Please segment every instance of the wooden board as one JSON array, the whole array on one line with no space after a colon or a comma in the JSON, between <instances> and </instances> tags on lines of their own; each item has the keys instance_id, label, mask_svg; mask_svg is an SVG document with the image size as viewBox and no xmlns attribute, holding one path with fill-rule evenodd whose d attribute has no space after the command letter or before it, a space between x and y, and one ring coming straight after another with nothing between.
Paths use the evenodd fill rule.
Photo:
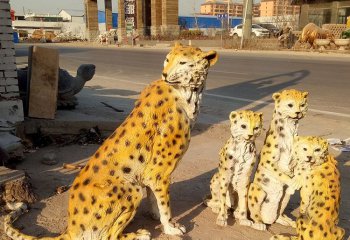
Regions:
<instances>
[{"instance_id":1,"label":"wooden board","mask_svg":"<svg viewBox=\"0 0 350 240\"><path fill-rule=\"evenodd\" d=\"M1 186L6 183L11 181L20 180L18 179L23 179L25 176L24 172L19 170L14 170L6 168L7 167L0 166L0 186Z\"/></svg>"},{"instance_id":2,"label":"wooden board","mask_svg":"<svg viewBox=\"0 0 350 240\"><path fill-rule=\"evenodd\" d=\"M59 63L59 59L58 50L46 48L35 46L32 49L31 58L29 62L30 74L29 102L29 108L28 115L29 117L49 119L54 119L56 111L57 105L58 79Z\"/></svg>"}]
</instances>

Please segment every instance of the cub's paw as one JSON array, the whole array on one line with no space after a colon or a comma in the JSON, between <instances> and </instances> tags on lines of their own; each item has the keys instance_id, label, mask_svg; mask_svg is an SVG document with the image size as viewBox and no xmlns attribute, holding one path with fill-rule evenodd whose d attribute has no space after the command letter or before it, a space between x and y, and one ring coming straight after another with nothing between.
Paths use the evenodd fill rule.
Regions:
<instances>
[{"instance_id":1,"label":"cub's paw","mask_svg":"<svg viewBox=\"0 0 350 240\"><path fill-rule=\"evenodd\" d=\"M207 199L203 201L203 204L208 207L212 209L211 210L215 213L218 214L220 210L220 207L218 203L215 203L213 199Z\"/></svg>"},{"instance_id":2,"label":"cub's paw","mask_svg":"<svg viewBox=\"0 0 350 240\"><path fill-rule=\"evenodd\" d=\"M278 223L285 226L290 226L294 228L296 228L296 222L292 220L292 219L285 215L281 215L276 221L276 223Z\"/></svg>"},{"instance_id":3,"label":"cub's paw","mask_svg":"<svg viewBox=\"0 0 350 240\"><path fill-rule=\"evenodd\" d=\"M239 219L239 224L243 226L252 226L253 224L253 222L247 219Z\"/></svg>"},{"instance_id":4,"label":"cub's paw","mask_svg":"<svg viewBox=\"0 0 350 240\"><path fill-rule=\"evenodd\" d=\"M138 231L137 229L136 236L136 240L151 240L151 233L148 231L144 229L139 229Z\"/></svg>"},{"instance_id":5,"label":"cub's paw","mask_svg":"<svg viewBox=\"0 0 350 240\"><path fill-rule=\"evenodd\" d=\"M227 216L224 216L220 215L217 217L216 224L220 226L225 227L227 226Z\"/></svg>"},{"instance_id":6,"label":"cub's paw","mask_svg":"<svg viewBox=\"0 0 350 240\"><path fill-rule=\"evenodd\" d=\"M186 228L184 226L177 223L175 224L169 222L168 224L163 226L163 231L165 234L172 235L177 235L182 236L185 232L186 234Z\"/></svg>"},{"instance_id":7,"label":"cub's paw","mask_svg":"<svg viewBox=\"0 0 350 240\"><path fill-rule=\"evenodd\" d=\"M266 231L266 229L267 229L265 224L261 223L253 223L251 227L257 230L262 231Z\"/></svg>"}]
</instances>

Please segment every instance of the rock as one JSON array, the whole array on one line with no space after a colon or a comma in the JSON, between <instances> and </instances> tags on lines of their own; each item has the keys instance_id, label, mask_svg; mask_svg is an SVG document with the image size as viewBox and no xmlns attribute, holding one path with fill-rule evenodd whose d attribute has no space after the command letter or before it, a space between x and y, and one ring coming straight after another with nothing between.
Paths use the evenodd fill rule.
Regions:
<instances>
[{"instance_id":1,"label":"rock","mask_svg":"<svg viewBox=\"0 0 350 240\"><path fill-rule=\"evenodd\" d=\"M47 165L51 166L52 165L56 165L58 162L57 158L57 154L52 150L52 151L47 152L49 153L44 154L43 159L42 158L41 163Z\"/></svg>"}]
</instances>

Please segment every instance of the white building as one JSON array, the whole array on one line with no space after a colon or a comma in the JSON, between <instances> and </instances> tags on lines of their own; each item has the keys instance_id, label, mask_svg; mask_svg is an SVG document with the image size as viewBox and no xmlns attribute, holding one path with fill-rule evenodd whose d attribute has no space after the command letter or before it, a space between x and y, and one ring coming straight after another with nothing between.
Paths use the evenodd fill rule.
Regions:
<instances>
[{"instance_id":1,"label":"white building","mask_svg":"<svg viewBox=\"0 0 350 240\"><path fill-rule=\"evenodd\" d=\"M62 17L64 22L82 23L85 23L85 12L82 10L72 10L64 9L60 11L58 15Z\"/></svg>"}]
</instances>

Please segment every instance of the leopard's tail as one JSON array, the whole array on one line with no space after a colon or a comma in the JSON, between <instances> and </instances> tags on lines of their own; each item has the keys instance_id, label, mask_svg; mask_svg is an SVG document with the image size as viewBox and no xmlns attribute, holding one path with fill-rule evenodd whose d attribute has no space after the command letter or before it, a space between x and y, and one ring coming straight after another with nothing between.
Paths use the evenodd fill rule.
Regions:
<instances>
[{"instance_id":1,"label":"leopard's tail","mask_svg":"<svg viewBox=\"0 0 350 240\"><path fill-rule=\"evenodd\" d=\"M20 216L25 212L27 211L27 205L23 203L18 203L14 204L7 204L8 208L12 210L12 212L5 217L4 222L4 230L8 237L9 237L13 240L71 240L70 236L67 234L63 234L57 237L42 237L44 238L38 237L33 237L22 233L17 229L15 229L12 225L13 222L17 220L19 216Z\"/></svg>"},{"instance_id":2,"label":"leopard's tail","mask_svg":"<svg viewBox=\"0 0 350 240\"><path fill-rule=\"evenodd\" d=\"M290 236L278 235L275 235L269 239L272 240L298 240L298 237L296 236Z\"/></svg>"}]
</instances>

